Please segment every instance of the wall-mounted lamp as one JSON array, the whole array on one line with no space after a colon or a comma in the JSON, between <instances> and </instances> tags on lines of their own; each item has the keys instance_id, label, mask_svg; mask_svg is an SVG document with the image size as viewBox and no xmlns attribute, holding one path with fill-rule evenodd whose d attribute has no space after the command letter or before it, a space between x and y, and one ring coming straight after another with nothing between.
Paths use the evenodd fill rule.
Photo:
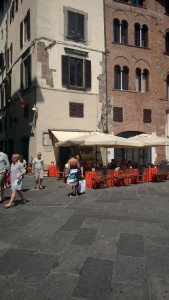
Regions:
<instances>
[{"instance_id":1,"label":"wall-mounted lamp","mask_svg":"<svg viewBox=\"0 0 169 300\"><path fill-rule=\"evenodd\" d=\"M111 112L112 108L112 103L111 105L110 100L107 100L106 105L105 103L106 114L109 114Z\"/></svg>"},{"instance_id":2,"label":"wall-mounted lamp","mask_svg":"<svg viewBox=\"0 0 169 300\"><path fill-rule=\"evenodd\" d=\"M37 114L39 109L38 108L38 107L33 106L35 107L32 108L32 111L36 112Z\"/></svg>"}]
</instances>

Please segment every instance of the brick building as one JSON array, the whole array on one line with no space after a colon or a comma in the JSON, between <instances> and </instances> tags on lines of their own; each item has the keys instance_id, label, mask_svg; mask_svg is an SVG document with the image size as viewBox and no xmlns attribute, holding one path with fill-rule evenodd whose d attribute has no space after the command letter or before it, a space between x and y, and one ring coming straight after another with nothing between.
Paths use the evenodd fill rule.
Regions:
<instances>
[{"instance_id":1,"label":"brick building","mask_svg":"<svg viewBox=\"0 0 169 300\"><path fill-rule=\"evenodd\" d=\"M124 1L112 0L105 0L105 17L107 61L107 96L112 106L112 112L108 116L108 129L116 135L127 137L142 133L146 133L155 134L161 136L169 136L169 121L168 117L169 107L169 14L169 5L168 1L161 1L153 0L149 1L137 0L128 0ZM115 158L120 159L124 158L144 163L158 161L169 157L168 147L158 147L155 149L127 149L115 150Z\"/></svg>"}]
</instances>

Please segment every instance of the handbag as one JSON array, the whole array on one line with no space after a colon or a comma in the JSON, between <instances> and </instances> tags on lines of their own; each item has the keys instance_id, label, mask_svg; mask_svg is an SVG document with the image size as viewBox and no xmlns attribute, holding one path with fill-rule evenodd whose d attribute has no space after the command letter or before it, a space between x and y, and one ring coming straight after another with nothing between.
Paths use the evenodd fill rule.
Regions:
<instances>
[{"instance_id":1,"label":"handbag","mask_svg":"<svg viewBox=\"0 0 169 300\"><path fill-rule=\"evenodd\" d=\"M83 180L79 180L78 188L78 192L81 194L86 192L86 181L84 178Z\"/></svg>"}]
</instances>

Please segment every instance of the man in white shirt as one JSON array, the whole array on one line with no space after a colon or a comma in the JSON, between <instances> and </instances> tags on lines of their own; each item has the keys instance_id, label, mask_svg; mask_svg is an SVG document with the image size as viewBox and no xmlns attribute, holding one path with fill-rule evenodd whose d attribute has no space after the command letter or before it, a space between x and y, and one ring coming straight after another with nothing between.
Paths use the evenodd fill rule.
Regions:
<instances>
[{"instance_id":1,"label":"man in white shirt","mask_svg":"<svg viewBox=\"0 0 169 300\"><path fill-rule=\"evenodd\" d=\"M34 189L40 189L44 188L42 186L43 176L44 164L44 160L41 156L41 152L38 152L37 155L37 157L33 159L32 164L32 174L34 174L35 175L36 185Z\"/></svg>"},{"instance_id":2,"label":"man in white shirt","mask_svg":"<svg viewBox=\"0 0 169 300\"><path fill-rule=\"evenodd\" d=\"M5 178L8 174L10 170L10 164L8 158L8 157L5 153L1 152L0 153L0 191L1 189L0 194L1 192L0 199L0 203L4 202L5 198L4 197L4 182Z\"/></svg>"}]
</instances>

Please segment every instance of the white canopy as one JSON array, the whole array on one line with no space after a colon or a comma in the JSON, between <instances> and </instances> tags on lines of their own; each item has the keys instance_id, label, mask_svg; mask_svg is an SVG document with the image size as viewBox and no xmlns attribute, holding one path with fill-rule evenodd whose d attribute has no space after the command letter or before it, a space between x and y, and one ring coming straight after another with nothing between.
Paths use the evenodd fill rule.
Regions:
<instances>
[{"instance_id":1,"label":"white canopy","mask_svg":"<svg viewBox=\"0 0 169 300\"><path fill-rule=\"evenodd\" d=\"M141 134L133 137L131 137L126 140L132 141L130 142L135 141L137 141L143 143L143 147L164 146L169 146L169 138L165 137L155 136L157 135L145 134Z\"/></svg>"},{"instance_id":2,"label":"white canopy","mask_svg":"<svg viewBox=\"0 0 169 300\"><path fill-rule=\"evenodd\" d=\"M99 132L89 132L91 133L86 133L75 138L68 138L64 140L66 141L62 141L55 144L57 146L70 146L74 145L85 146L98 146L108 148L115 148L113 147L119 148L124 147L122 148L135 147L141 147L143 146L142 142L135 141L131 141L128 139L119 137L112 134L107 134Z\"/></svg>"}]
</instances>

